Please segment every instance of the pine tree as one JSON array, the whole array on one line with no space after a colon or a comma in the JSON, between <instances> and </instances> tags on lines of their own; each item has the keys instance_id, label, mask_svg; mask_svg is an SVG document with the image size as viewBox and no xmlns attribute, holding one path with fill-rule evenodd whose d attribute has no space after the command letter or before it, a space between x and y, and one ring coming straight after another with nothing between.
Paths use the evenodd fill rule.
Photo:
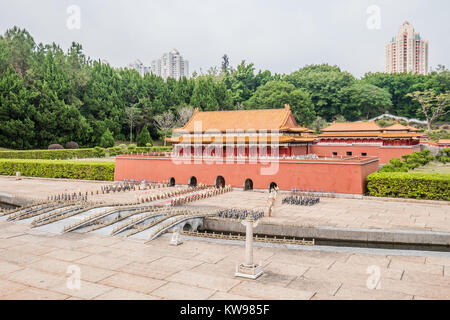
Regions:
<instances>
[{"instance_id":1,"label":"pine tree","mask_svg":"<svg viewBox=\"0 0 450 320\"><path fill-rule=\"evenodd\" d=\"M137 136L137 145L140 147L144 147L149 143L153 145L153 142L150 135L146 124L144 126Z\"/></svg>"},{"instance_id":2,"label":"pine tree","mask_svg":"<svg viewBox=\"0 0 450 320\"><path fill-rule=\"evenodd\" d=\"M112 134L109 130L110 129L106 129L106 130L103 134L100 139L100 146L104 148L113 147L115 142L114 138Z\"/></svg>"}]
</instances>

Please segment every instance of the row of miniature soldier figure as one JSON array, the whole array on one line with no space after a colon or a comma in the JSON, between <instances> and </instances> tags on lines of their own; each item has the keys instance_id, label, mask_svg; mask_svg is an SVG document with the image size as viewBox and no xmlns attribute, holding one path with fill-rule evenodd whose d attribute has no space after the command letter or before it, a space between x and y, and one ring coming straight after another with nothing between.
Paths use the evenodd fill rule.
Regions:
<instances>
[{"instance_id":1,"label":"row of miniature soldier figure","mask_svg":"<svg viewBox=\"0 0 450 320\"><path fill-rule=\"evenodd\" d=\"M311 206L316 204L320 202L320 198L309 195L302 196L298 196L294 195L295 196L290 196L286 197L282 200L282 204L297 205Z\"/></svg>"},{"instance_id":2,"label":"row of miniature soldier figure","mask_svg":"<svg viewBox=\"0 0 450 320\"><path fill-rule=\"evenodd\" d=\"M143 196L139 197L139 198L138 202L142 203L149 202L153 202L153 201L166 199L183 195L184 194L202 190L206 188L207 188L207 186L202 184L199 184L199 185L195 187L182 188L176 189L178 190L165 192L159 194L147 196L147 197Z\"/></svg>"},{"instance_id":3,"label":"row of miniature soldier figure","mask_svg":"<svg viewBox=\"0 0 450 320\"><path fill-rule=\"evenodd\" d=\"M109 193L124 192L128 191L145 190L161 188L167 187L170 185L167 183L161 183L153 184L143 183L142 185L134 183L124 182L125 183L121 183L118 185L105 185L101 187L101 190L102 194Z\"/></svg>"},{"instance_id":4,"label":"row of miniature soldier figure","mask_svg":"<svg viewBox=\"0 0 450 320\"><path fill-rule=\"evenodd\" d=\"M69 201L76 200L87 201L88 196L88 192L85 192L83 195L80 191L77 195L77 193L67 194L68 193L63 194L60 194L48 196L47 200L52 201Z\"/></svg>"},{"instance_id":5,"label":"row of miniature soldier figure","mask_svg":"<svg viewBox=\"0 0 450 320\"><path fill-rule=\"evenodd\" d=\"M220 187L221 188L217 188L209 189L204 192L193 195L190 195L172 200L170 205L173 206L178 206L183 205L187 203L212 197L218 195L223 194L232 190L231 186L225 186L224 188Z\"/></svg>"},{"instance_id":6,"label":"row of miniature soldier figure","mask_svg":"<svg viewBox=\"0 0 450 320\"><path fill-rule=\"evenodd\" d=\"M244 220L249 216L253 218L253 220L257 220L263 217L264 215L264 211L260 210L258 211L245 209L231 208L229 209L224 209L217 212L217 216L222 218L235 219Z\"/></svg>"}]
</instances>

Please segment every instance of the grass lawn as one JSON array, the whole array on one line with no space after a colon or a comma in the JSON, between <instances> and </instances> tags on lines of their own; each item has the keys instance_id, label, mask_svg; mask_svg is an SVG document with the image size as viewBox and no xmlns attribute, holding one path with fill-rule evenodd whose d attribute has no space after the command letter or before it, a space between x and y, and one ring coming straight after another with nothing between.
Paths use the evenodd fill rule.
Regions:
<instances>
[{"instance_id":1,"label":"grass lawn","mask_svg":"<svg viewBox=\"0 0 450 320\"><path fill-rule=\"evenodd\" d=\"M417 168L410 172L424 172L435 173L450 174L450 163L445 164L435 161L434 161L422 167Z\"/></svg>"}]
</instances>

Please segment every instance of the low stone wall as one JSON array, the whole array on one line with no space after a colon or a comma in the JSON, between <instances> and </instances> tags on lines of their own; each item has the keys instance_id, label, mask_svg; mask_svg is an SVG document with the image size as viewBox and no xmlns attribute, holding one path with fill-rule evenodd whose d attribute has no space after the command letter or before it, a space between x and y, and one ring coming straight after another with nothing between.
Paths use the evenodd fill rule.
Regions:
<instances>
[{"instance_id":1,"label":"low stone wall","mask_svg":"<svg viewBox=\"0 0 450 320\"><path fill-rule=\"evenodd\" d=\"M15 196L11 194L5 193L0 192L0 203L3 203L8 205L17 206L24 206L32 203L32 200L26 198Z\"/></svg>"},{"instance_id":2,"label":"low stone wall","mask_svg":"<svg viewBox=\"0 0 450 320\"><path fill-rule=\"evenodd\" d=\"M261 221L258 226L254 229L255 234L282 237L292 237L310 239L367 242L401 244L434 245L450 245L450 233L409 230L366 229L349 228L327 227L320 226L316 227L308 227L289 225L267 224ZM206 218L204 222L204 229L217 232L230 232L245 233L245 227L239 222L226 219L210 218Z\"/></svg>"}]
</instances>

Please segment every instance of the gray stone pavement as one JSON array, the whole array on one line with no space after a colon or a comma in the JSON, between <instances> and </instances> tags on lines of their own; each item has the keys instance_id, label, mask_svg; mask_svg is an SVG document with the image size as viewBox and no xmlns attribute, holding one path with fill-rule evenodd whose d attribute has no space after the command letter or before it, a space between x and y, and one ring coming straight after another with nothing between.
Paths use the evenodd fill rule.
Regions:
<instances>
[{"instance_id":1,"label":"gray stone pavement","mask_svg":"<svg viewBox=\"0 0 450 320\"><path fill-rule=\"evenodd\" d=\"M136 201L141 197L173 190L176 189L173 187L155 189L130 191L105 194L101 194L101 187L105 185L118 184L118 182L106 181L73 180L63 179L50 179L23 177L22 180L16 180L15 177L4 176L0 176L0 197L9 195L17 198L23 202L31 201L44 200L50 195L77 193L81 192L83 194L88 193L88 201L102 201L108 203L126 203ZM98 190L100 194L95 194ZM95 195L90 195L92 191Z\"/></svg>"},{"instance_id":2,"label":"gray stone pavement","mask_svg":"<svg viewBox=\"0 0 450 320\"><path fill-rule=\"evenodd\" d=\"M319 204L308 207L282 204L282 198L289 194L279 192L272 216L263 218L265 223L311 227L326 226L348 228L377 229L412 230L444 232L450 232L450 209L449 202L444 201L440 204L402 202L336 198L322 198ZM253 209L266 209L268 193L247 191L234 191L216 197L194 202L189 206L208 206L222 208L231 207Z\"/></svg>"},{"instance_id":3,"label":"gray stone pavement","mask_svg":"<svg viewBox=\"0 0 450 320\"><path fill-rule=\"evenodd\" d=\"M185 238L183 244L175 247L169 245L170 237L166 236L151 242L126 238L72 233L62 235L46 233L31 229L26 225L0 221L0 299L213 299L450 299L450 259L449 255L423 254L419 256L320 251L310 247L306 250L296 250L279 247L255 247L255 261L262 261L265 274L255 281L234 277L235 266L244 260L244 244L236 244L194 240ZM74 270L80 270L80 289L74 288Z\"/></svg>"},{"instance_id":4,"label":"gray stone pavement","mask_svg":"<svg viewBox=\"0 0 450 320\"><path fill-rule=\"evenodd\" d=\"M319 204L309 207L302 206L282 205L281 200L286 194L280 193L277 200L272 217L262 219L268 223L312 227L325 226L351 228L409 230L450 232L450 203L444 201L440 204L402 202L336 198L322 198ZM17 182L14 177L0 176L0 194L9 194L28 199L46 199L49 194L53 194L78 191L85 192L95 191L100 189L102 185L112 183L104 182L56 179L25 178ZM189 206L221 208L233 207L255 209L267 209L268 192L246 191L234 191L216 197L194 202ZM138 191L89 196L89 201L124 202L135 201L140 196L162 191L158 189L153 189L149 191Z\"/></svg>"},{"instance_id":5,"label":"gray stone pavement","mask_svg":"<svg viewBox=\"0 0 450 320\"><path fill-rule=\"evenodd\" d=\"M265 271L263 276L254 281L234 277L236 265L244 260L244 244L186 238L181 246L175 247L169 245L170 236L163 236L149 243L144 240L79 233L57 234L30 229L29 225L0 220L0 299L377 299L450 299L450 254L398 252L371 250L323 250L318 247L310 247L298 250L285 247L255 246L255 261L261 261ZM448 202L439 204L350 199L322 199L319 205L310 207L281 205L281 200L285 194L280 194L272 217L264 217L264 221L271 224L352 228L431 231L450 232L450 214ZM17 181L12 177L0 177L0 195L10 194L27 199L46 199L48 194L97 190L106 182L96 182L49 179L25 179ZM234 191L223 195L195 202L188 206L208 208L232 207L258 209L266 208L268 193ZM102 196L104 201L133 202L140 192L127 192ZM75 278L76 270L80 271L81 287L69 289ZM101 200L95 196L89 200Z\"/></svg>"}]
</instances>

